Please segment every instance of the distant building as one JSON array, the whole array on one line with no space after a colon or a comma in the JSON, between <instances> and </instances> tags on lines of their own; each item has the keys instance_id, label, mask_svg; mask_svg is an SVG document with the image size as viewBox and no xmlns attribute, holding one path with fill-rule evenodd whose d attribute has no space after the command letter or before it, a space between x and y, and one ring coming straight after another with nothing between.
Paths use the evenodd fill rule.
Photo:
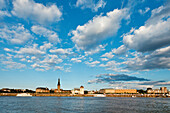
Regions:
<instances>
[{"instance_id":1,"label":"distant building","mask_svg":"<svg viewBox=\"0 0 170 113\"><path fill-rule=\"evenodd\" d=\"M100 89L99 92L100 93L110 94L117 93L137 93L137 90L135 89Z\"/></svg>"},{"instance_id":2,"label":"distant building","mask_svg":"<svg viewBox=\"0 0 170 113\"><path fill-rule=\"evenodd\" d=\"M162 93L168 93L167 87L161 87L160 89Z\"/></svg>"},{"instance_id":3,"label":"distant building","mask_svg":"<svg viewBox=\"0 0 170 113\"><path fill-rule=\"evenodd\" d=\"M62 93L66 94L70 94L71 92L71 90L65 90L61 89L60 77L59 79L58 77L57 89L53 89L54 93L60 93L64 94Z\"/></svg>"},{"instance_id":4,"label":"distant building","mask_svg":"<svg viewBox=\"0 0 170 113\"><path fill-rule=\"evenodd\" d=\"M57 90L56 88L54 91L56 93L58 93L62 91L61 87L60 86L60 78L58 78Z\"/></svg>"},{"instance_id":5,"label":"distant building","mask_svg":"<svg viewBox=\"0 0 170 113\"><path fill-rule=\"evenodd\" d=\"M168 93L168 91L166 87L162 87L159 89L155 89L147 88L147 93L152 94L157 94L164 93Z\"/></svg>"},{"instance_id":6,"label":"distant building","mask_svg":"<svg viewBox=\"0 0 170 113\"><path fill-rule=\"evenodd\" d=\"M80 94L84 94L84 87L82 85L80 88Z\"/></svg>"},{"instance_id":7,"label":"distant building","mask_svg":"<svg viewBox=\"0 0 170 113\"><path fill-rule=\"evenodd\" d=\"M36 88L36 93L50 93L50 90L46 87L40 87Z\"/></svg>"},{"instance_id":8,"label":"distant building","mask_svg":"<svg viewBox=\"0 0 170 113\"><path fill-rule=\"evenodd\" d=\"M59 77L57 86L58 92L61 92L60 87L60 79Z\"/></svg>"},{"instance_id":9,"label":"distant building","mask_svg":"<svg viewBox=\"0 0 170 113\"><path fill-rule=\"evenodd\" d=\"M7 88L2 88L1 91L6 92L11 92L11 89Z\"/></svg>"},{"instance_id":10,"label":"distant building","mask_svg":"<svg viewBox=\"0 0 170 113\"><path fill-rule=\"evenodd\" d=\"M82 86L79 88L75 88L71 91L73 95L74 94L84 94L84 87Z\"/></svg>"},{"instance_id":11,"label":"distant building","mask_svg":"<svg viewBox=\"0 0 170 113\"><path fill-rule=\"evenodd\" d=\"M88 91L88 94L94 94L95 92L93 89L92 91Z\"/></svg>"}]
</instances>

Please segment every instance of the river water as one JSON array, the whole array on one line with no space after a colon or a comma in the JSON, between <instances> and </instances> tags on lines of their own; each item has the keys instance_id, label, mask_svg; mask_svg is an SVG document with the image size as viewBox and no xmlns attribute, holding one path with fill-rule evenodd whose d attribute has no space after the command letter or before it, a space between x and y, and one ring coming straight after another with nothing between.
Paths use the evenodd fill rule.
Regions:
<instances>
[{"instance_id":1,"label":"river water","mask_svg":"<svg viewBox=\"0 0 170 113\"><path fill-rule=\"evenodd\" d=\"M170 98L136 98L116 97L0 97L0 113L65 113L69 112L74 113L170 113Z\"/></svg>"}]
</instances>

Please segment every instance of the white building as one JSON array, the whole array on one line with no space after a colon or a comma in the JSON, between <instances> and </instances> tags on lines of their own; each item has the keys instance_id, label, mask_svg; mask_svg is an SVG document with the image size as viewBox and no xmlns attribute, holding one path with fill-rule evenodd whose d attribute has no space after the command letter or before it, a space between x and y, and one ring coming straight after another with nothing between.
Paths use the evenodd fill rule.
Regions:
<instances>
[{"instance_id":1,"label":"white building","mask_svg":"<svg viewBox=\"0 0 170 113\"><path fill-rule=\"evenodd\" d=\"M82 86L79 88L75 88L71 91L73 95L74 94L84 94L84 87Z\"/></svg>"}]
</instances>

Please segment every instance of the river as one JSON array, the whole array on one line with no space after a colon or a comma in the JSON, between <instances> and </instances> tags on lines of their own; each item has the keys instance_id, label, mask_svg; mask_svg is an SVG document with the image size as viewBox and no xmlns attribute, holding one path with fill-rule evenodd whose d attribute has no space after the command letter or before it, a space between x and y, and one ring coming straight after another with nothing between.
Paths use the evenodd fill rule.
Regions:
<instances>
[{"instance_id":1,"label":"river","mask_svg":"<svg viewBox=\"0 0 170 113\"><path fill-rule=\"evenodd\" d=\"M170 98L136 98L116 97L8 97L10 96L5 97L1 96L3 97L0 97L0 113L65 113L69 112L74 113L149 113L170 113Z\"/></svg>"}]
</instances>

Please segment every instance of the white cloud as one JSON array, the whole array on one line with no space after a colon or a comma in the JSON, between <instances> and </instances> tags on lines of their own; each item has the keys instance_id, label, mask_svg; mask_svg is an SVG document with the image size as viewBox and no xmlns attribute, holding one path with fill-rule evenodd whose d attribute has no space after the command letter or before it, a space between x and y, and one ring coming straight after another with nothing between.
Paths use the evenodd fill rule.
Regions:
<instances>
[{"instance_id":1,"label":"white cloud","mask_svg":"<svg viewBox=\"0 0 170 113\"><path fill-rule=\"evenodd\" d=\"M159 23L153 25L147 26L142 26L137 30L135 30L133 34L127 35L124 36L123 39L124 44L128 47L142 52L154 50L156 49L170 44L170 31L169 33L170 29L170 19L166 20L168 21L163 21Z\"/></svg>"},{"instance_id":2,"label":"white cloud","mask_svg":"<svg viewBox=\"0 0 170 113\"><path fill-rule=\"evenodd\" d=\"M88 50L90 51L85 51L85 54L86 56L96 54L94 53L99 53L100 51L104 51L106 46L108 45L100 45L98 46L94 49Z\"/></svg>"},{"instance_id":3,"label":"white cloud","mask_svg":"<svg viewBox=\"0 0 170 113\"><path fill-rule=\"evenodd\" d=\"M19 61L27 61L25 60L27 59L23 58Z\"/></svg>"},{"instance_id":4,"label":"white cloud","mask_svg":"<svg viewBox=\"0 0 170 113\"><path fill-rule=\"evenodd\" d=\"M34 56L32 56L31 59L32 60L36 59L36 57Z\"/></svg>"},{"instance_id":5,"label":"white cloud","mask_svg":"<svg viewBox=\"0 0 170 113\"><path fill-rule=\"evenodd\" d=\"M138 12L142 15L143 15L149 11L151 9L148 7L146 7L145 10L139 9Z\"/></svg>"},{"instance_id":6,"label":"white cloud","mask_svg":"<svg viewBox=\"0 0 170 113\"><path fill-rule=\"evenodd\" d=\"M112 52L108 52L104 54L100 57L106 57L110 59L114 57L113 53Z\"/></svg>"},{"instance_id":7,"label":"white cloud","mask_svg":"<svg viewBox=\"0 0 170 113\"><path fill-rule=\"evenodd\" d=\"M0 38L4 39L8 41L13 44L23 44L27 42L28 40L33 39L32 35L30 33L27 29L24 28L24 25L19 24L16 26L9 27L5 26L4 28L0 28Z\"/></svg>"},{"instance_id":8,"label":"white cloud","mask_svg":"<svg viewBox=\"0 0 170 113\"><path fill-rule=\"evenodd\" d=\"M105 58L101 58L102 61L108 61L110 59Z\"/></svg>"},{"instance_id":9,"label":"white cloud","mask_svg":"<svg viewBox=\"0 0 170 113\"><path fill-rule=\"evenodd\" d=\"M60 48L56 49L51 49L50 51L51 53L62 54L68 54L66 55L71 54L72 54L72 49L71 48L65 49Z\"/></svg>"},{"instance_id":10,"label":"white cloud","mask_svg":"<svg viewBox=\"0 0 170 113\"><path fill-rule=\"evenodd\" d=\"M78 63L83 62L78 58L72 58L71 61Z\"/></svg>"},{"instance_id":11,"label":"white cloud","mask_svg":"<svg viewBox=\"0 0 170 113\"><path fill-rule=\"evenodd\" d=\"M47 55L44 60L40 61L41 64L45 64L45 63L50 66L55 66L55 65L60 63L64 61L63 60L57 57L59 56L56 55Z\"/></svg>"},{"instance_id":12,"label":"white cloud","mask_svg":"<svg viewBox=\"0 0 170 113\"><path fill-rule=\"evenodd\" d=\"M106 16L101 16L103 15L96 16L91 20L90 20L85 24L81 26L77 26L76 30L70 31L72 32L68 33L73 35L71 39L77 45L75 46L83 50L89 50L98 46L102 41L106 39L110 36L111 36L115 35L120 27L121 21L123 19L128 19L129 17L128 13L128 9L124 9L126 8L122 9L119 9L121 10L116 9L107 13Z\"/></svg>"},{"instance_id":13,"label":"white cloud","mask_svg":"<svg viewBox=\"0 0 170 113\"><path fill-rule=\"evenodd\" d=\"M89 8L93 11L97 12L99 8L104 8L106 4L106 2L102 0L98 0L98 1L96 4L94 0L77 0L76 5L76 7L81 7L81 9Z\"/></svg>"},{"instance_id":14,"label":"white cloud","mask_svg":"<svg viewBox=\"0 0 170 113\"><path fill-rule=\"evenodd\" d=\"M6 65L6 68L13 69L21 69L26 67L26 65L24 64L19 63L11 61L2 61L2 64Z\"/></svg>"},{"instance_id":15,"label":"white cloud","mask_svg":"<svg viewBox=\"0 0 170 113\"><path fill-rule=\"evenodd\" d=\"M141 70L143 71L157 69L170 69L170 46L163 48L155 50L155 51L151 53L146 55L140 54L134 57L135 58L130 58L125 62L124 62L127 66L126 68L130 70Z\"/></svg>"},{"instance_id":16,"label":"white cloud","mask_svg":"<svg viewBox=\"0 0 170 113\"><path fill-rule=\"evenodd\" d=\"M54 69L57 70L63 70L63 67L57 66L55 66Z\"/></svg>"},{"instance_id":17,"label":"white cloud","mask_svg":"<svg viewBox=\"0 0 170 113\"><path fill-rule=\"evenodd\" d=\"M46 52L46 50L51 48L53 45L50 43L44 43L44 45L40 46L41 51L42 50L45 50Z\"/></svg>"},{"instance_id":18,"label":"white cloud","mask_svg":"<svg viewBox=\"0 0 170 113\"><path fill-rule=\"evenodd\" d=\"M0 17L2 17L6 16L11 17L11 14L7 11L1 11L0 9Z\"/></svg>"},{"instance_id":19,"label":"white cloud","mask_svg":"<svg viewBox=\"0 0 170 113\"><path fill-rule=\"evenodd\" d=\"M121 46L116 49L116 48L112 50L113 53L118 54L124 54L127 50L126 46L122 45Z\"/></svg>"},{"instance_id":20,"label":"white cloud","mask_svg":"<svg viewBox=\"0 0 170 113\"><path fill-rule=\"evenodd\" d=\"M107 71L108 70L109 70L117 72L129 72L129 70L128 69L124 69L122 66L122 63L117 62L113 60L112 61L108 61L106 64L102 64L98 65L101 67L105 67Z\"/></svg>"},{"instance_id":21,"label":"white cloud","mask_svg":"<svg viewBox=\"0 0 170 113\"><path fill-rule=\"evenodd\" d=\"M51 30L46 29L45 27L39 26L35 26L35 25L31 27L32 32L33 32L38 35L48 38L48 39L50 42L51 43L60 43L61 41L59 38L57 33Z\"/></svg>"},{"instance_id":22,"label":"white cloud","mask_svg":"<svg viewBox=\"0 0 170 113\"><path fill-rule=\"evenodd\" d=\"M17 51L16 52L16 53L21 54L32 55L36 55L34 56L39 55L45 54L45 52L38 49L37 47L38 45L37 44L33 44L33 46L25 47L19 49L21 50Z\"/></svg>"},{"instance_id":23,"label":"white cloud","mask_svg":"<svg viewBox=\"0 0 170 113\"><path fill-rule=\"evenodd\" d=\"M164 47L170 44L170 17L169 19L170 13L170 3L169 1L168 5L159 7L159 8L152 10L152 14L150 18L146 21L145 25L140 27L139 29L133 30L133 32L127 33L127 34L123 36L123 39L124 45L132 49L134 49L141 52L152 51L162 47Z\"/></svg>"},{"instance_id":24,"label":"white cloud","mask_svg":"<svg viewBox=\"0 0 170 113\"><path fill-rule=\"evenodd\" d=\"M62 15L62 13L58 7L54 4L49 6L44 6L43 4L37 3L36 3L32 0L14 0L13 3L13 7L12 14L20 18L29 19L30 19L37 22L41 24L45 24L53 22L56 22L60 20Z\"/></svg>"},{"instance_id":25,"label":"white cloud","mask_svg":"<svg viewBox=\"0 0 170 113\"><path fill-rule=\"evenodd\" d=\"M12 50L8 48L4 48L4 50L8 52L12 51Z\"/></svg>"},{"instance_id":26,"label":"white cloud","mask_svg":"<svg viewBox=\"0 0 170 113\"><path fill-rule=\"evenodd\" d=\"M87 64L92 67L95 67L98 63L99 65L100 61L95 61L91 62L84 62Z\"/></svg>"}]
</instances>

